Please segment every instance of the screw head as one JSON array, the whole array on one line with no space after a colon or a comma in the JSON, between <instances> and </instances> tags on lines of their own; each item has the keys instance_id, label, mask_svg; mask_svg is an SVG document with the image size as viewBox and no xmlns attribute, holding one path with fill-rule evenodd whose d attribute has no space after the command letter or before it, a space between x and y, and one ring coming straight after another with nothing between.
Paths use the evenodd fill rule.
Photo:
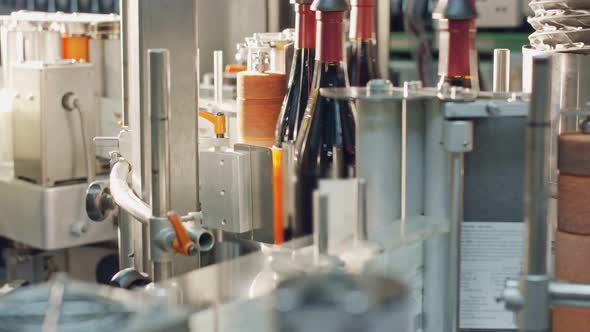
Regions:
<instances>
[{"instance_id":1,"label":"screw head","mask_svg":"<svg viewBox=\"0 0 590 332\"><path fill-rule=\"evenodd\" d=\"M188 252L189 256L194 256L198 254L198 250L195 245L191 244L188 248Z\"/></svg>"}]
</instances>

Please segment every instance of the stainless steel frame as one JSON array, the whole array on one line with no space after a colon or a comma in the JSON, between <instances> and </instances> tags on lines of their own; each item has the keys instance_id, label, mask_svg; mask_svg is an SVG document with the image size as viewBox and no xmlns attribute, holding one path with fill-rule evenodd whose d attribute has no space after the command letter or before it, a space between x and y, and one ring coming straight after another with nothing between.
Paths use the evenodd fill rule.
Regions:
<instances>
[{"instance_id":1,"label":"stainless steel frame","mask_svg":"<svg viewBox=\"0 0 590 332\"><path fill-rule=\"evenodd\" d=\"M182 214L200 210L198 195L198 139L197 135L198 119L196 115L197 103L197 80L196 75L197 51L197 35L196 30L197 0L122 0L121 7L123 32L124 78L124 101L125 124L131 132L130 145L121 146L121 150L131 152L126 156L134 167L131 176L133 190L146 200L150 195L151 165L149 119L147 112L149 93L147 63L147 49L164 48L170 51L171 74L170 79L170 103L172 111L170 122L171 139L170 154L173 165L171 169L170 196L171 208ZM123 240L134 243L135 268L149 272L149 265L147 261L147 250L141 243L147 243L148 234L147 229L136 222L128 235L124 233Z\"/></svg>"},{"instance_id":2,"label":"stainless steel frame","mask_svg":"<svg viewBox=\"0 0 590 332\"><path fill-rule=\"evenodd\" d=\"M551 132L551 108L552 71L552 58L550 54L536 56L533 60L533 85L528 127L527 152L527 192L525 225L526 223L526 245L524 257L524 269L523 274L519 281L509 280L500 299L505 302L507 309L514 311L516 314L519 331L526 332L543 332L550 331L550 308L554 305L560 305L590 307L590 285L564 283L552 281L549 272L547 258L549 251L548 233L549 229L548 216L548 201L550 196L549 181L549 172L550 168L548 138Z\"/></svg>"}]
</instances>

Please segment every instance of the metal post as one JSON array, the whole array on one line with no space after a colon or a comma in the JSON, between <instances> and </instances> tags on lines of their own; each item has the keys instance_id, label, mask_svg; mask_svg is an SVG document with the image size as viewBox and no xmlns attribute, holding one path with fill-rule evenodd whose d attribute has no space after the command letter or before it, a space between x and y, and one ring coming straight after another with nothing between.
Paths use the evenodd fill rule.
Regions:
<instances>
[{"instance_id":1,"label":"metal post","mask_svg":"<svg viewBox=\"0 0 590 332\"><path fill-rule=\"evenodd\" d=\"M494 49L493 83L493 92L510 92L510 49Z\"/></svg>"},{"instance_id":2,"label":"metal post","mask_svg":"<svg viewBox=\"0 0 590 332\"><path fill-rule=\"evenodd\" d=\"M215 106L219 108L221 107L223 96L223 51L214 51L214 96Z\"/></svg>"},{"instance_id":3,"label":"metal post","mask_svg":"<svg viewBox=\"0 0 590 332\"><path fill-rule=\"evenodd\" d=\"M153 262L153 282L157 282L171 278L173 276L173 272L172 261L167 261L163 262Z\"/></svg>"},{"instance_id":4,"label":"metal post","mask_svg":"<svg viewBox=\"0 0 590 332\"><path fill-rule=\"evenodd\" d=\"M328 250L328 215L327 217L328 209L328 196L320 194L316 189L313 194L314 201L313 208L313 231L316 262L319 262L320 257L327 254Z\"/></svg>"},{"instance_id":5,"label":"metal post","mask_svg":"<svg viewBox=\"0 0 590 332\"><path fill-rule=\"evenodd\" d=\"M450 208L449 248L448 261L447 312L446 322L444 331L449 332L460 332L460 298L461 242L461 234L463 219L464 171L464 154L472 150L473 146L473 123L468 121L445 121L443 131L443 137L445 149L449 152L451 163Z\"/></svg>"},{"instance_id":6,"label":"metal post","mask_svg":"<svg viewBox=\"0 0 590 332\"><path fill-rule=\"evenodd\" d=\"M151 144L152 148L151 159L152 164L151 189L151 197L152 215L163 218L170 209L170 139L169 124L171 111L170 102L170 76L169 51L164 49L150 49L148 52L149 107L151 123Z\"/></svg>"},{"instance_id":7,"label":"metal post","mask_svg":"<svg viewBox=\"0 0 590 332\"><path fill-rule=\"evenodd\" d=\"M170 101L170 74L169 51L164 49L149 49L148 54L148 64L149 108L151 123L151 144L152 148L151 155L152 172L151 181L151 204L153 217L150 221L149 228L150 258L153 264L153 280L156 282L170 278L172 274L172 255L157 247L156 238L162 229L168 227L166 213L171 210L170 201L170 137L169 124L171 112Z\"/></svg>"},{"instance_id":8,"label":"metal post","mask_svg":"<svg viewBox=\"0 0 590 332\"><path fill-rule=\"evenodd\" d=\"M525 226L527 237L524 260L524 277L521 281L521 290L524 297L524 306L517 318L520 332L544 332L550 330L550 310L549 281L547 265L548 235L549 230L547 216L548 188L548 155L547 151L551 126L551 88L552 76L551 55L542 55L534 58L533 63L533 88L530 106L527 135L527 164L525 210Z\"/></svg>"},{"instance_id":9,"label":"metal post","mask_svg":"<svg viewBox=\"0 0 590 332\"><path fill-rule=\"evenodd\" d=\"M391 33L390 26L391 0L377 0L375 4L376 30L378 50L378 66L381 77L388 79L389 77L390 44Z\"/></svg>"},{"instance_id":10,"label":"metal post","mask_svg":"<svg viewBox=\"0 0 590 332\"><path fill-rule=\"evenodd\" d=\"M449 257L448 298L448 319L447 323L448 329L445 331L454 332L460 332L459 318L460 300L460 283L461 239L461 226L463 219L463 184L464 162L464 154L455 152L451 154L451 214L449 236Z\"/></svg>"},{"instance_id":11,"label":"metal post","mask_svg":"<svg viewBox=\"0 0 590 332\"><path fill-rule=\"evenodd\" d=\"M526 231L528 235L528 240L526 244L525 274L543 275L547 273L547 240L548 232L547 209L547 162L548 158L546 142L548 142L547 138L550 133L551 105L550 101L551 91L551 58L547 56L539 56L534 58L533 80L533 92L530 106L527 143L527 176L526 180L527 196L525 210Z\"/></svg>"},{"instance_id":12,"label":"metal post","mask_svg":"<svg viewBox=\"0 0 590 332\"><path fill-rule=\"evenodd\" d=\"M360 178L357 183L356 190L357 213L355 235L355 240L357 243L363 241L367 241L368 237L367 218L367 184L365 179Z\"/></svg>"}]
</instances>

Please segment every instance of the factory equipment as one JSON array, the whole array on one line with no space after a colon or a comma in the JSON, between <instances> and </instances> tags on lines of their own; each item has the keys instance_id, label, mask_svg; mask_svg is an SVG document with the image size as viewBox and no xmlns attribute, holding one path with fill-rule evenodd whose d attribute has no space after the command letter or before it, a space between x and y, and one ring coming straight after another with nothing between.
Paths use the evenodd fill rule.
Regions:
<instances>
[{"instance_id":1,"label":"factory equipment","mask_svg":"<svg viewBox=\"0 0 590 332\"><path fill-rule=\"evenodd\" d=\"M3 114L9 115L10 123L2 122L11 136L8 142L1 140L2 149L7 152L2 159L0 190L3 197L0 201L0 235L10 240L2 249L9 273L35 282L43 280L55 270L67 270L73 274L96 281L95 273L77 274L75 270L76 261L67 257L85 257L90 265L112 255L113 249L100 248L88 250L79 246L113 240L117 236L112 222L116 220L115 215L108 216L108 223L92 225L85 212L84 194L89 182L104 173L104 153L95 149L93 138L118 132L118 122L121 115L119 18L115 15L96 15L29 12L21 11L2 18L1 35L3 87ZM83 58L72 57L72 48L85 54ZM76 46L71 44L73 36L82 41ZM78 250L87 254L78 255L68 250ZM43 265L43 261L65 262Z\"/></svg>"},{"instance_id":2,"label":"factory equipment","mask_svg":"<svg viewBox=\"0 0 590 332\"><path fill-rule=\"evenodd\" d=\"M467 329L541 331L575 331L586 326L589 291L586 255L577 248L587 248L586 203L588 123L585 44L566 42L583 38L584 24L577 1L539 1L531 2L537 16L529 20L537 29L524 49L528 87L522 93L510 85L511 63L508 49L494 50L493 90L481 89L475 40L476 12L471 0L439 1L436 12L443 44L438 87L411 80L395 87L388 79L370 79L365 86L349 87L344 44L345 17L350 4L343 0L295 1L299 14L294 67L288 65L291 32L255 34L242 48L249 60L245 72L223 74L223 52L215 52L211 100L199 99L197 63L209 54L197 53L197 1L128 0L123 2L123 124L112 133L95 139L98 146L108 147L109 177L89 184L92 172L85 169L83 140L77 141L56 135L33 141L21 134L32 127L24 111L55 110L68 125L58 133L88 136L79 121L93 95L106 96L109 85L89 87L76 80L46 86L20 83L28 74L50 77L66 67L70 77L94 70L90 35L87 64L84 52L71 55L75 60L12 63L8 83L18 89L14 99L15 175L5 201L16 206L33 187L39 195L53 195L62 208L66 190L73 185L89 188L71 201L82 202L93 223L70 224L60 215L51 220L79 237L117 224L120 270L110 282L114 286L155 293L193 308L191 326L200 330L378 330L393 326L404 332L456 332ZM318 41L314 76L301 128L289 135L280 130L285 118L278 113L286 91L286 68L310 68L297 57L313 48L300 26L309 27L310 11L316 11ZM72 169L53 169L55 154L40 154L38 172L31 172L29 151L60 137L61 157ZM67 246L73 243L38 230L41 241ZM210 138L198 135L199 121L205 119L214 125ZM382 1L354 1L357 13ZM50 199L39 198L46 210L62 213ZM66 287L57 280L50 288L49 298ZM548 249L551 237L555 237L555 262ZM382 30L383 17L377 13L377 32ZM41 90L29 100L27 90ZM64 37L77 36L70 27ZM504 306L517 313L517 320ZM290 92L283 105L288 108Z\"/></svg>"}]
</instances>

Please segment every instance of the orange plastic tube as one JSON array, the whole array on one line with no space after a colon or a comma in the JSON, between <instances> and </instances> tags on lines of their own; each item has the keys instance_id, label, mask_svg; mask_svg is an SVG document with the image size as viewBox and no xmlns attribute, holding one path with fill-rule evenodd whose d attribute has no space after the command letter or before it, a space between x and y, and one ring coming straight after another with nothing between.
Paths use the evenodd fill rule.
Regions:
<instances>
[{"instance_id":1,"label":"orange plastic tube","mask_svg":"<svg viewBox=\"0 0 590 332\"><path fill-rule=\"evenodd\" d=\"M283 194L282 171L282 149L274 147L272 149L273 171L273 192L274 234L275 244L282 244L284 241L283 210Z\"/></svg>"},{"instance_id":2,"label":"orange plastic tube","mask_svg":"<svg viewBox=\"0 0 590 332\"><path fill-rule=\"evenodd\" d=\"M62 54L64 59L69 59L73 60L80 61L90 62L89 55L89 37L85 36L74 35L70 35L64 34L62 37Z\"/></svg>"}]
</instances>

